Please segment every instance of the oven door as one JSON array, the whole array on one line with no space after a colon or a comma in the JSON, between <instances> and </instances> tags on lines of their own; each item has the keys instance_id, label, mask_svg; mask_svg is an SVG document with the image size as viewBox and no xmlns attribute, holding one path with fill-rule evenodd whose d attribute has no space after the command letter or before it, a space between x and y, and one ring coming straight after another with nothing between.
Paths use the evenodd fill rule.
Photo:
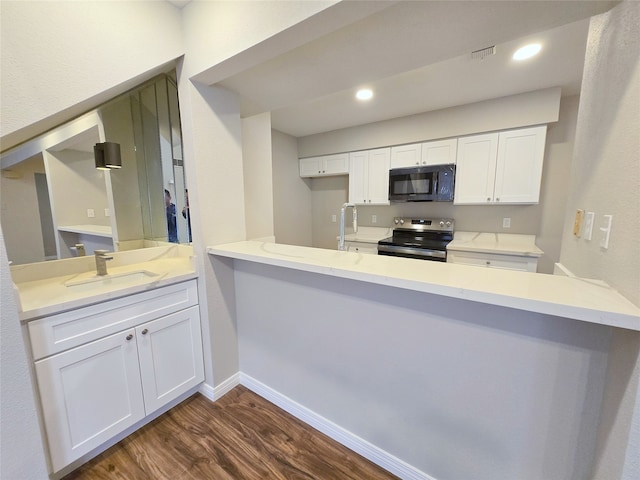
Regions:
<instances>
[{"instance_id":1,"label":"oven door","mask_svg":"<svg viewBox=\"0 0 640 480\"><path fill-rule=\"evenodd\" d=\"M453 201L454 189L455 165L444 165L391 169L389 172L389 200L393 202L443 201Z\"/></svg>"},{"instance_id":2,"label":"oven door","mask_svg":"<svg viewBox=\"0 0 640 480\"><path fill-rule=\"evenodd\" d=\"M446 262L446 251L434 250L417 248L398 245L380 244L379 242L378 247L378 255L395 256L400 257L434 261Z\"/></svg>"}]
</instances>

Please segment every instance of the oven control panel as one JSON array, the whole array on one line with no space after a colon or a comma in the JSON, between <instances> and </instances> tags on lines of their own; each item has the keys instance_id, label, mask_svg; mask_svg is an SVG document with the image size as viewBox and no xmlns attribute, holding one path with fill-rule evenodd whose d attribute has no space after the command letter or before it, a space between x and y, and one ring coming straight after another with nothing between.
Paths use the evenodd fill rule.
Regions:
<instances>
[{"instance_id":1,"label":"oven control panel","mask_svg":"<svg viewBox=\"0 0 640 480\"><path fill-rule=\"evenodd\" d=\"M395 228L399 230L418 231L439 231L452 232L454 227L454 220L449 218L432 219L424 218L395 217L394 220Z\"/></svg>"}]
</instances>

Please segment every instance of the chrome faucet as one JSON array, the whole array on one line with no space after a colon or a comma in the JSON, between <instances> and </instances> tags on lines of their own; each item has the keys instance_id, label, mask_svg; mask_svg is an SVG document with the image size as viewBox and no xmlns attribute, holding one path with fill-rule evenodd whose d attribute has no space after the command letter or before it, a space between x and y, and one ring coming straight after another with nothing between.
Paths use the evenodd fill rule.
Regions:
<instances>
[{"instance_id":1,"label":"chrome faucet","mask_svg":"<svg viewBox=\"0 0 640 480\"><path fill-rule=\"evenodd\" d=\"M97 276L104 276L108 274L107 271L106 261L113 259L113 256L107 256L108 250L94 250L96 266Z\"/></svg>"},{"instance_id":2,"label":"chrome faucet","mask_svg":"<svg viewBox=\"0 0 640 480\"><path fill-rule=\"evenodd\" d=\"M351 203L344 203L341 208L340 221L340 230L339 247L339 251L344 251L345 249L344 243L345 231L345 210L351 206L353 210L353 225L354 233L358 232L357 231L357 209L355 204Z\"/></svg>"}]
</instances>

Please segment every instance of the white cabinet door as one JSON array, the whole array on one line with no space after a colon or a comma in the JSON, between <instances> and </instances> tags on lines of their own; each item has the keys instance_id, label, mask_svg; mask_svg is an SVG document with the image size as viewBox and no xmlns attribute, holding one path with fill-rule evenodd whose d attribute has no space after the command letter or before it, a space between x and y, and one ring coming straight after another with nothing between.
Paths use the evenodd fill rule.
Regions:
<instances>
[{"instance_id":1,"label":"white cabinet door","mask_svg":"<svg viewBox=\"0 0 640 480\"><path fill-rule=\"evenodd\" d=\"M324 157L323 174L326 175L347 175L349 172L349 153L344 153L342 154L338 154L328 155Z\"/></svg>"},{"instance_id":2,"label":"white cabinet door","mask_svg":"<svg viewBox=\"0 0 640 480\"><path fill-rule=\"evenodd\" d=\"M403 145L391 147L391 155L390 168L397 168L417 166L421 164L422 144L410 144L408 145Z\"/></svg>"},{"instance_id":3,"label":"white cabinet door","mask_svg":"<svg viewBox=\"0 0 640 480\"><path fill-rule=\"evenodd\" d=\"M136 327L136 333L145 407L147 415L161 407L204 380L203 358L199 314L198 307L192 307Z\"/></svg>"},{"instance_id":4,"label":"white cabinet door","mask_svg":"<svg viewBox=\"0 0 640 480\"><path fill-rule=\"evenodd\" d=\"M130 329L84 345L36 362L35 368L50 451L53 470L57 471L84 455L143 418L145 414L134 329Z\"/></svg>"},{"instance_id":5,"label":"white cabinet door","mask_svg":"<svg viewBox=\"0 0 640 480\"><path fill-rule=\"evenodd\" d=\"M345 175L349 173L349 153L344 153L342 154L335 154L315 157L311 157L299 159L300 177L313 177L337 175Z\"/></svg>"},{"instance_id":6,"label":"white cabinet door","mask_svg":"<svg viewBox=\"0 0 640 480\"><path fill-rule=\"evenodd\" d=\"M454 204L488 204L493 203L493 196L498 145L498 133L492 133L458 138L458 145Z\"/></svg>"},{"instance_id":7,"label":"white cabinet door","mask_svg":"<svg viewBox=\"0 0 640 480\"><path fill-rule=\"evenodd\" d=\"M422 144L421 165L431 165L452 164L456 163L458 138L444 140L428 142Z\"/></svg>"},{"instance_id":8,"label":"white cabinet door","mask_svg":"<svg viewBox=\"0 0 640 480\"><path fill-rule=\"evenodd\" d=\"M383 149L370 150L369 155L368 182L368 195L367 204L386 205L390 203L388 198L389 188L390 148L381 148Z\"/></svg>"},{"instance_id":9,"label":"white cabinet door","mask_svg":"<svg viewBox=\"0 0 640 480\"><path fill-rule=\"evenodd\" d=\"M354 152L350 154L349 163L349 203L360 204L366 203L366 196L368 192L368 151L362 151L360 152Z\"/></svg>"},{"instance_id":10,"label":"white cabinet door","mask_svg":"<svg viewBox=\"0 0 640 480\"><path fill-rule=\"evenodd\" d=\"M380 149L350 153L349 190L349 203L372 205L389 205L388 194L390 151L389 147Z\"/></svg>"},{"instance_id":11,"label":"white cabinet door","mask_svg":"<svg viewBox=\"0 0 640 480\"><path fill-rule=\"evenodd\" d=\"M317 176L321 174L321 157L311 157L307 158L299 159L300 175L302 177L310 177Z\"/></svg>"},{"instance_id":12,"label":"white cabinet door","mask_svg":"<svg viewBox=\"0 0 640 480\"><path fill-rule=\"evenodd\" d=\"M540 126L531 128L503 132L499 134L494 192L495 202L512 204L521 203L538 203L541 182L546 134L546 126Z\"/></svg>"}]
</instances>

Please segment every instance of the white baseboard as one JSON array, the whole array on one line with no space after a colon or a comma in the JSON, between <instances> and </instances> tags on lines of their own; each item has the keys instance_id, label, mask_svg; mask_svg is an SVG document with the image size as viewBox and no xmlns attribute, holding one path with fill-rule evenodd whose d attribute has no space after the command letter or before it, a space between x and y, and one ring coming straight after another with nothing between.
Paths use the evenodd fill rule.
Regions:
<instances>
[{"instance_id":1,"label":"white baseboard","mask_svg":"<svg viewBox=\"0 0 640 480\"><path fill-rule=\"evenodd\" d=\"M435 480L434 478L421 471L374 445L352 433L276 391L248 375L240 372L239 377L239 383L255 393L281 408L300 420L323 433L336 441L402 479L413 480Z\"/></svg>"},{"instance_id":2,"label":"white baseboard","mask_svg":"<svg viewBox=\"0 0 640 480\"><path fill-rule=\"evenodd\" d=\"M203 383L198 391L205 397L214 402L219 399L235 387L240 384L240 375L239 371L227 379L217 386L213 387L206 383Z\"/></svg>"}]
</instances>

